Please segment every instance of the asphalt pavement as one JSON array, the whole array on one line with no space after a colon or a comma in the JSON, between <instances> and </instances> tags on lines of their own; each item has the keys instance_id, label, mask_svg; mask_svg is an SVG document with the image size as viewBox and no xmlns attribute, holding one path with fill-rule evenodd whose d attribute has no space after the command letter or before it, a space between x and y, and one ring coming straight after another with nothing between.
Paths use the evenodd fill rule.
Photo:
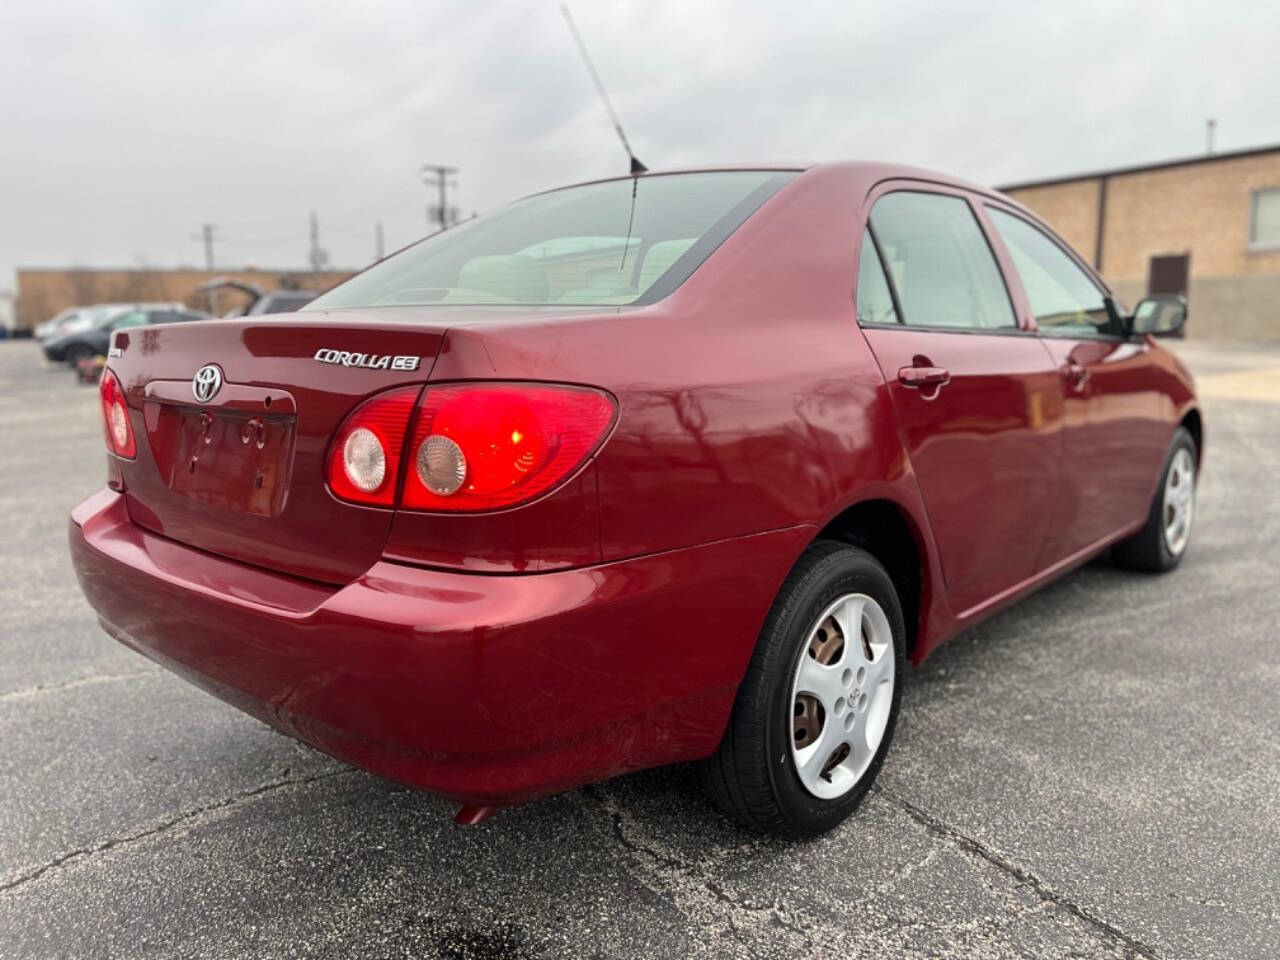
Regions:
<instances>
[{"instance_id":1,"label":"asphalt pavement","mask_svg":"<svg viewBox=\"0 0 1280 960\"><path fill-rule=\"evenodd\" d=\"M692 772L683 766L629 776L502 813L477 829L455 827L449 804L348 767L277 734L107 639L79 594L66 551L67 512L104 479L103 441L95 390L42 363L32 342L0 342L0 957L933 957L1274 957L1280 954L1280 387L1280 348L1177 346L1201 382L1208 444L1195 530L1185 564L1162 578L1125 572L1102 558L960 637L907 675L898 738L878 783L855 818L824 838L799 844L763 839L731 825L702 797Z\"/></svg>"}]
</instances>

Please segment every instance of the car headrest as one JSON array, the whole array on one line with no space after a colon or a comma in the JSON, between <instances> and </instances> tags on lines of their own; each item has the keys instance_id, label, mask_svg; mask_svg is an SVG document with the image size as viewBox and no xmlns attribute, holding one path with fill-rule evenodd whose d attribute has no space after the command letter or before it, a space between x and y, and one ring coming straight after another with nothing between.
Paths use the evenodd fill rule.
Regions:
<instances>
[{"instance_id":1,"label":"car headrest","mask_svg":"<svg viewBox=\"0 0 1280 960\"><path fill-rule=\"evenodd\" d=\"M477 257L466 262L459 272L458 287L470 291L483 291L513 302L542 303L547 302L549 287L547 274L543 266L530 257L518 254Z\"/></svg>"}]
</instances>

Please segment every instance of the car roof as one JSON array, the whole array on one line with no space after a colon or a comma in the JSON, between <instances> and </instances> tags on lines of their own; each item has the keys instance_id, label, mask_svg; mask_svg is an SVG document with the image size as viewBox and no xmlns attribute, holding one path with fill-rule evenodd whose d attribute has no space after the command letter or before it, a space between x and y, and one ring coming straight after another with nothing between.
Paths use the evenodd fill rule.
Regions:
<instances>
[{"instance_id":1,"label":"car roof","mask_svg":"<svg viewBox=\"0 0 1280 960\"><path fill-rule=\"evenodd\" d=\"M1011 202L1007 197L990 187L979 185L963 179L936 171L904 164L876 161L845 161L825 162L803 161L764 161L760 162L736 162L681 166L649 170L638 175L639 179L676 174L740 171L772 171L801 173L822 170L844 173L850 180L865 184L869 191L876 183L895 179L916 180L965 190ZM575 186L632 179L631 173L610 177L596 178L555 188L564 189Z\"/></svg>"}]
</instances>

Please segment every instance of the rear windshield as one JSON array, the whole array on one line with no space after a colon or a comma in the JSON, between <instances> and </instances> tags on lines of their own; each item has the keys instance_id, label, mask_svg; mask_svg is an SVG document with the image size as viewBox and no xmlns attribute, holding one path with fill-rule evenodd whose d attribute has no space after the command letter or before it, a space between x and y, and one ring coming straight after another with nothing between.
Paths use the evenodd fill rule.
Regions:
<instances>
[{"instance_id":1,"label":"rear windshield","mask_svg":"<svg viewBox=\"0 0 1280 960\"><path fill-rule=\"evenodd\" d=\"M577 186L530 197L435 235L379 263L312 302L312 310L411 304L458 304L615 305L650 303L672 292L741 223L795 174L775 171L728 171L639 177Z\"/></svg>"}]
</instances>

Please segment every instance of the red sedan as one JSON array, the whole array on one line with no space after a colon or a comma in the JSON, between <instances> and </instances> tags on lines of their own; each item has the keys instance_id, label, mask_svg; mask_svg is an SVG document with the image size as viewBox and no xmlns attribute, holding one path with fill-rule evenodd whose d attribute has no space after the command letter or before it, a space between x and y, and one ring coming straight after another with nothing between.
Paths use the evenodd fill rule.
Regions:
<instances>
[{"instance_id":1,"label":"red sedan","mask_svg":"<svg viewBox=\"0 0 1280 960\"><path fill-rule=\"evenodd\" d=\"M1150 298L1129 314L1091 268L1035 216L999 194L917 169L857 163L650 173L544 192L422 241L321 296L302 313L117 331L100 388L109 464L107 486L73 511L70 542L80 584L110 635L282 731L356 765L461 802L460 821L625 771L698 759L713 798L752 828L793 836L824 832L848 816L868 789L892 740L906 660L916 663L951 636L1110 547L1124 564L1156 572L1176 567L1188 547L1204 428L1187 370L1150 335L1175 332L1186 316L1180 299Z\"/></svg>"}]
</instances>

